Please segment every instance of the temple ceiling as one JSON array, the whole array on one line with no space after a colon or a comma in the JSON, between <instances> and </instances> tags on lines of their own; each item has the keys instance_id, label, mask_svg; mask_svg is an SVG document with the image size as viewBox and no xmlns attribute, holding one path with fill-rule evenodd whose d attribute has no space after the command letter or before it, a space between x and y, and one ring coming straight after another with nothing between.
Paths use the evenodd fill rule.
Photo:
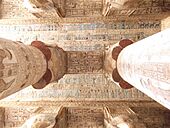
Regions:
<instances>
[{"instance_id":1,"label":"temple ceiling","mask_svg":"<svg viewBox=\"0 0 170 128\"><path fill-rule=\"evenodd\" d=\"M100 111L105 107L111 106L114 112L119 112L119 114L128 107L133 108L135 112L139 112L143 114L148 113L152 116L158 109L163 107L138 90L137 89L123 90L110 81L108 79L101 67L103 66L104 52L108 46L116 43L124 38L129 38L135 41L140 40L159 32L163 29L170 27L170 21L168 17L169 15L170 0L138 0L134 2L133 0L121 0L126 2L118 7L114 0L47 0L50 2L47 8L37 14L34 14L23 5L23 0L2 0L1 4L0 21L0 37L16 41L20 41L25 44L29 44L34 40L40 40L44 42L48 45L57 45L67 51L68 51L68 70L69 74L65 75L62 79L51 84L41 90L37 90L30 86L0 101L0 106L5 108L0 108L1 113L6 113L5 116L6 126L12 127L21 125L31 116L38 113L57 113L58 107L62 106L67 108L68 118L73 119L76 114L81 117L81 122L87 117L86 114L81 116L83 112L96 117L96 115L91 113ZM156 108L153 112L143 108L151 108L154 106ZM74 125L74 121L70 122L70 126Z\"/></svg>"},{"instance_id":2,"label":"temple ceiling","mask_svg":"<svg viewBox=\"0 0 170 128\"><path fill-rule=\"evenodd\" d=\"M150 13L151 17L142 18L137 16L133 17L130 16L125 19L123 18L102 17L102 10L106 1L98 0L93 1L83 0L67 0L64 2L59 0L54 2L64 14L66 18L56 17L50 13L56 14L56 12L48 12L40 18L38 18L30 13L23 5L22 0L13 0L15 1L6 0L2 1L1 8L0 33L1 37L30 44L34 40L40 40L50 45L54 45L54 43L70 53L68 60L69 65L68 67L70 74L64 76L64 78L42 90L35 90L29 87L8 98L16 101L21 100L25 101L32 100L39 100L44 99L58 101L64 101L99 100L99 101L106 100L137 100L141 99L151 101L148 97L136 89L128 90L122 90L107 79L104 73L101 69L105 49L108 45L116 43L123 38L129 38L135 41L142 39L160 31L161 31L161 17L154 17L155 13ZM152 2L147 2L146 5L150 7ZM81 59L81 63L77 63L78 59ZM88 67L86 63L88 61L90 66ZM86 51L93 51L87 54ZM117 15L125 15L120 13ZM87 58L83 58L85 54ZM91 57L95 55L95 58Z\"/></svg>"},{"instance_id":3,"label":"temple ceiling","mask_svg":"<svg viewBox=\"0 0 170 128\"><path fill-rule=\"evenodd\" d=\"M5 0L7 1L2 0L1 7L1 17L7 19L13 18L22 19L27 18L25 19L38 18L53 18L74 17L91 17L110 16L114 16L118 17L127 16L149 16L158 15L162 17L169 15L170 7L170 1L168 0L138 0L134 2L133 0L122 0L118 2L119 1L109 0L92 0L94 1L88 0L45 0L45 3L41 2L36 2L39 0L34 0L30 2L29 0L13 0L15 1Z\"/></svg>"}]
</instances>

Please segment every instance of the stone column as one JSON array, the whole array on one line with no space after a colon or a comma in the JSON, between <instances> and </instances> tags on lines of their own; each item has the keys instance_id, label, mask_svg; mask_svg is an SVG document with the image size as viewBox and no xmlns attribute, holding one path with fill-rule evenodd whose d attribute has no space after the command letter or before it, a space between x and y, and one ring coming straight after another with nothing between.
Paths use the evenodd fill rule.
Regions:
<instances>
[{"instance_id":1,"label":"stone column","mask_svg":"<svg viewBox=\"0 0 170 128\"><path fill-rule=\"evenodd\" d=\"M138 89L152 98L166 107L170 109L170 29L166 29L166 30L151 36L126 47L122 50L118 56L117 62L117 66L118 72L123 79Z\"/></svg>"},{"instance_id":2,"label":"stone column","mask_svg":"<svg viewBox=\"0 0 170 128\"><path fill-rule=\"evenodd\" d=\"M103 68L105 72L106 77L113 82L118 86L124 89L129 89L134 87L131 85L122 78L119 74L117 68L117 62L118 56L123 49L129 45L133 43L133 41L128 39L123 39L118 43L113 45L106 48L104 60L104 64Z\"/></svg>"},{"instance_id":3,"label":"stone column","mask_svg":"<svg viewBox=\"0 0 170 128\"><path fill-rule=\"evenodd\" d=\"M57 47L47 47L46 45L39 41L34 41L31 46L24 45L24 44L20 42L16 42L4 39L0 39L0 99L4 98L32 84L34 88L38 88L39 89L44 87L49 83L56 80L60 79L64 74L66 69L65 70L65 65L64 61L65 57L63 57L64 51L61 49Z\"/></svg>"}]
</instances>

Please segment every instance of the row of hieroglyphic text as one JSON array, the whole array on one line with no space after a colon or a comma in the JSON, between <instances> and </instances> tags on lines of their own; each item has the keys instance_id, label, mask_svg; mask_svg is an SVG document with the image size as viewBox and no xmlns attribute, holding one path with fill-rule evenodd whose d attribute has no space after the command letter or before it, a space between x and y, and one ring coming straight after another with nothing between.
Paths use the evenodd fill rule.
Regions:
<instances>
[{"instance_id":1,"label":"row of hieroglyphic text","mask_svg":"<svg viewBox=\"0 0 170 128\"><path fill-rule=\"evenodd\" d=\"M160 27L160 21L158 20L154 20L148 21L150 20L144 21L140 20L136 21L130 21L123 20L119 21L116 21L104 23L104 22L85 23L81 23L67 24L69 23L61 24L41 24L23 25L0 25L0 30L3 31L15 31L19 32L20 31L24 32L31 31L59 31L63 32L74 31L81 31L92 30L105 29L112 30L129 29L155 29Z\"/></svg>"},{"instance_id":2,"label":"row of hieroglyphic text","mask_svg":"<svg viewBox=\"0 0 170 128\"><path fill-rule=\"evenodd\" d=\"M4 100L10 100L15 101L19 100L26 101L36 100L36 101L44 99L42 100L44 100L59 101L91 101L95 100L100 101L117 100L122 101L126 100L130 101L137 100L145 100L149 101L152 100L139 91L135 89L127 90L123 90L113 86L115 85L109 85L106 87L100 87L102 86L101 84L98 88L97 85L93 85L92 88L89 84L89 87L82 87L86 85L84 84L83 84L71 87L73 86L71 85L60 85L60 89L58 86L58 84L54 84L54 85L46 87L45 89L41 90L35 90L30 87L31 88L27 88L17 93L12 95L6 99Z\"/></svg>"},{"instance_id":3,"label":"row of hieroglyphic text","mask_svg":"<svg viewBox=\"0 0 170 128\"><path fill-rule=\"evenodd\" d=\"M135 41L142 39L151 35L159 31L161 26L161 22L157 20L147 21L143 21L137 20L139 21L119 21L103 23L104 22L96 23L89 23L63 24L59 25L55 24L45 24L23 25L0 25L0 37L9 38L7 39L15 40L19 40L25 43L30 43L34 40L39 40L43 41L47 43L56 43L62 47L66 50L75 51L90 51L98 50L102 49L102 45L105 44L115 43L123 38L129 38L134 40Z\"/></svg>"},{"instance_id":4,"label":"row of hieroglyphic text","mask_svg":"<svg viewBox=\"0 0 170 128\"><path fill-rule=\"evenodd\" d=\"M86 16L94 16L101 15L102 7L102 0L92 0L94 1L88 0L66 0L66 8L65 6L66 12L66 17L71 17Z\"/></svg>"}]
</instances>

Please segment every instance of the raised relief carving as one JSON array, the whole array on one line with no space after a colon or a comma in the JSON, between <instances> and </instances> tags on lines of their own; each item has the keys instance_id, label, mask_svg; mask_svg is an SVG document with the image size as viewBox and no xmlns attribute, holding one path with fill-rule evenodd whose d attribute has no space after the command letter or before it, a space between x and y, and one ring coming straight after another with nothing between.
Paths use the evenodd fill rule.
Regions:
<instances>
[{"instance_id":1,"label":"raised relief carving","mask_svg":"<svg viewBox=\"0 0 170 128\"><path fill-rule=\"evenodd\" d=\"M6 57L7 58L10 60L12 59L12 55L9 50L5 49L4 51L4 49L0 49L0 93L3 92L3 91L8 89L12 84L15 80L16 79L8 80L8 82L7 82L3 79L6 78L12 75L12 70L10 69L6 69L4 64L3 61Z\"/></svg>"}]
</instances>

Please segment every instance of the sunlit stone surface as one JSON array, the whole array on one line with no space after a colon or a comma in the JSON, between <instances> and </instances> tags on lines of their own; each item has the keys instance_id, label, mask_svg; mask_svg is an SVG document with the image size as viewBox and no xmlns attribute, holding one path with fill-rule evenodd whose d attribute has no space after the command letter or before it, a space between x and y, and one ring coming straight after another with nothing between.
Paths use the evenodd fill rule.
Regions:
<instances>
[{"instance_id":1,"label":"sunlit stone surface","mask_svg":"<svg viewBox=\"0 0 170 128\"><path fill-rule=\"evenodd\" d=\"M122 78L138 89L146 94L166 107L170 109L170 39L169 37L170 29L167 29L163 31L147 38L137 42L132 45L129 46L122 50L118 57L117 64L118 71Z\"/></svg>"}]
</instances>

